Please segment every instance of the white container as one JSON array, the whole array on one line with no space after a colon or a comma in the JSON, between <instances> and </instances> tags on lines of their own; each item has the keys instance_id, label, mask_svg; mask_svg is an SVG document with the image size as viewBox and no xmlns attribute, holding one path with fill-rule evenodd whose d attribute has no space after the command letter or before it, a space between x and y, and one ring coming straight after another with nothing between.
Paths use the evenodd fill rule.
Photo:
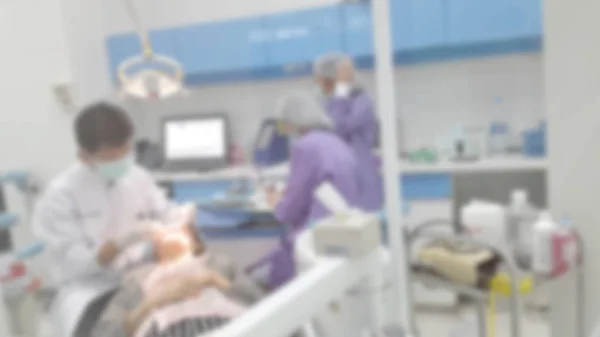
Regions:
<instances>
[{"instance_id":1,"label":"white container","mask_svg":"<svg viewBox=\"0 0 600 337\"><path fill-rule=\"evenodd\" d=\"M553 236L557 229L556 225L548 211L544 211L540 215L533 228L533 252L532 259L533 257L532 265L534 272L541 274L547 274L551 273L553 269L552 244Z\"/></svg>"},{"instance_id":2,"label":"white container","mask_svg":"<svg viewBox=\"0 0 600 337\"><path fill-rule=\"evenodd\" d=\"M530 204L527 191L518 189L520 190L514 190L511 195L511 202L507 210L507 239L510 245L514 247L521 246L531 246L532 240L533 227L538 217L538 212L534 206Z\"/></svg>"},{"instance_id":3,"label":"white container","mask_svg":"<svg viewBox=\"0 0 600 337\"><path fill-rule=\"evenodd\" d=\"M506 214L505 209L502 205L490 202L482 201L472 201L461 209L461 217L464 228L476 239L502 250L506 251L507 247L506 234Z\"/></svg>"}]
</instances>

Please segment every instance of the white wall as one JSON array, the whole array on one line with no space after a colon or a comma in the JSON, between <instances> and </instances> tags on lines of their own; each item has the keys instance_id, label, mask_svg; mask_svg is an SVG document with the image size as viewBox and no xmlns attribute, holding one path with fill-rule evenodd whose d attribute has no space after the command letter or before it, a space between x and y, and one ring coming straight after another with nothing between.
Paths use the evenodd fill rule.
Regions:
<instances>
[{"instance_id":1,"label":"white wall","mask_svg":"<svg viewBox=\"0 0 600 337\"><path fill-rule=\"evenodd\" d=\"M96 100L105 98L114 92L108 70L108 61L106 54L104 42L105 32L105 17L103 13L103 1L93 0L89 1L67 0L60 0L62 5L66 35L69 40L72 75L71 79L76 89L78 104L82 105Z\"/></svg>"},{"instance_id":2,"label":"white wall","mask_svg":"<svg viewBox=\"0 0 600 337\"><path fill-rule=\"evenodd\" d=\"M72 116L64 112L54 99L50 86L57 82L71 79L74 85L77 103L81 104L113 94L107 67L103 38L108 34L132 29L121 0L89 1L67 0L21 1L4 1L0 6L0 28L4 44L0 83L4 93L2 101L0 150L3 155L0 171L17 167L31 168L45 178L54 175L71 161L75 152L72 140L71 125ZM486 121L495 109L493 102L496 96L504 97L503 108L517 119L529 122L542 117L541 73L540 56L535 54L488 58L405 67L396 70L399 99L399 111L406 121L406 137L409 148L430 142L431 127L437 133L458 122ZM310 78L215 86L194 90L190 97L172 102L164 102L135 112L142 134L156 135L158 115L165 113L208 111L228 111L232 114L237 140L246 143L252 139L260 116L272 115L275 100L287 89L312 86ZM183 0L159 1L148 0L137 4L152 26L162 27L202 21L217 20L315 6L336 0L268 0L252 1L222 0L216 5L213 1ZM366 73L361 76L368 90L373 90L371 73Z\"/></svg>"},{"instance_id":3,"label":"white wall","mask_svg":"<svg viewBox=\"0 0 600 337\"><path fill-rule=\"evenodd\" d=\"M52 85L70 74L68 48L62 24L62 15L59 0L36 1L32 0L21 0L17 1L3 1L0 5L0 39L3 43L0 67L0 86L2 93L0 104L0 152L2 156L0 163L0 171L21 167L32 169L44 175L52 174L72 156L74 150L70 145L70 134L65 132L70 129L70 117L61 110L52 93Z\"/></svg>"},{"instance_id":4,"label":"white wall","mask_svg":"<svg viewBox=\"0 0 600 337\"><path fill-rule=\"evenodd\" d=\"M433 144L437 135L449 135L456 124L481 125L502 117L515 126L532 125L544 117L542 86L542 63L540 54L521 54L515 55L436 63L396 68L398 122L403 132L402 139L405 143L404 149L409 150ZM252 142L261 119L273 115L277 99L290 89L310 89L313 84L310 78L257 82L207 87L194 90L189 97L165 101L160 104L152 103L144 104L142 109L143 119L140 123L140 134L156 140L159 133L159 117L170 114L224 111L230 114L236 141L246 145ZM374 80L372 71L361 73L360 80L370 92L374 91ZM502 103L497 103L498 96L503 98Z\"/></svg>"},{"instance_id":5,"label":"white wall","mask_svg":"<svg viewBox=\"0 0 600 337\"><path fill-rule=\"evenodd\" d=\"M597 15L600 11L600 1L579 1L545 0L545 78L546 104L549 126L550 168L550 199L552 210L557 214L565 214L571 216L575 225L579 228L585 241L586 275L586 315L588 327L593 322L600 322L600 264L597 259L600 254L600 246L596 243L600 235L600 214L597 209L600 198L600 160L598 154L598 145L600 140L600 43L598 36L600 25ZM560 282L556 286L552 299L554 311L551 318L554 337L574 336L573 329L573 293L568 286L573 286L568 282Z\"/></svg>"},{"instance_id":6,"label":"white wall","mask_svg":"<svg viewBox=\"0 0 600 337\"><path fill-rule=\"evenodd\" d=\"M403 133L404 148L409 150L426 145L433 145L435 135L451 134L454 125L461 123L475 124L486 123L493 119L504 118L515 126L530 125L543 118L542 75L541 54L523 54L403 67L396 69L398 100L398 120ZM160 117L167 114L225 111L230 113L236 140L247 146L252 140L262 117L272 115L276 99L288 90L296 88L309 88L312 84L310 78L229 84L200 88L193 91L190 97L154 104L143 104L136 117L142 135L157 138ZM147 26L152 28L169 27L192 23L213 21L316 6L322 4L339 2L335 0L276 0L242 1L231 0L219 1L219 7L208 1L180 0L170 1L168 6L161 0L147 0L136 4ZM105 4L105 31L108 35L130 31L134 28L121 0L107 0ZM371 71L362 74L361 79L368 91L374 91L374 79ZM502 98L502 104L496 104L497 98Z\"/></svg>"},{"instance_id":7,"label":"white wall","mask_svg":"<svg viewBox=\"0 0 600 337\"><path fill-rule=\"evenodd\" d=\"M132 27L121 0L92 1L62 0L50 0L39 3L28 0L5 2L0 5L5 45L1 84L4 89L4 113L0 113L3 129L0 147L5 154L1 170L20 166L33 168L47 178L69 163L74 153L71 132L71 116L63 112L54 100L50 88L53 83L67 79L73 80L78 104L112 95L103 38L108 34L130 30ZM539 55L526 54L404 67L396 70L400 114L406 121L405 131L408 149L430 142L431 127L436 132L450 129L452 124L463 122L484 122L498 109L509 111L513 120L531 122L543 116L541 85L542 69ZM246 143L252 138L260 117L272 114L275 100L288 89L309 87L313 84L309 78L216 86L194 90L190 97L149 107L135 113L142 134L155 135L157 128L157 114L202 111L230 111L234 120L234 130L239 141ZM150 0L136 3L151 26L162 27L202 21L217 20L314 6L336 0L267 0L253 1L221 0L217 7L214 2L191 0L171 0L167 6L164 1ZM370 72L361 75L368 90L373 90L373 78ZM504 97L504 102L500 108L493 104L496 97ZM53 144L52 159L48 156L48 144ZM14 151L14 143L28 151Z\"/></svg>"},{"instance_id":8,"label":"white wall","mask_svg":"<svg viewBox=\"0 0 600 337\"><path fill-rule=\"evenodd\" d=\"M11 0L0 2L0 40L2 44L2 62L0 62L0 138L0 174L10 169L28 169L39 175L46 180L63 168L71 161L75 153L71 135L71 116L64 111L56 101L51 88L56 83L70 77L70 54L63 24L63 15L60 0ZM14 242L18 247L31 241L31 233L23 197L14 187L10 186L4 189L9 211L21 215L21 222L13 233Z\"/></svg>"}]
</instances>

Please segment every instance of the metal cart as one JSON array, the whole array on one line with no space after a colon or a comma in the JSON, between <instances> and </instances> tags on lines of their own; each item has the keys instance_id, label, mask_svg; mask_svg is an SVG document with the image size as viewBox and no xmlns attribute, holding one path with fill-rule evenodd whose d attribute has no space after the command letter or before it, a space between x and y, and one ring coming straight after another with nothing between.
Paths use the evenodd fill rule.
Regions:
<instances>
[{"instance_id":1,"label":"metal cart","mask_svg":"<svg viewBox=\"0 0 600 337\"><path fill-rule=\"evenodd\" d=\"M516 267L513 257L497 248L462 234L452 235L446 235L426 232L428 228L443 225L453 225L447 220L435 220L423 223L407 233L407 242L412 243L417 236L434 239L449 240L461 243L478 245L494 250L506 266L510 278L511 294L509 298L509 313L511 321L510 333L512 337L523 337L520 311L521 307L517 281L518 274L523 272ZM476 306L477 321L479 336L485 337L487 332L486 305L490 298L490 291L471 286L455 283L434 273L415 268L411 268L410 278L429 287L446 289L473 300ZM574 337L584 337L584 274L583 241L580 235L576 232L580 254L577 266L555 278L535 275L530 270L529 274L533 275L536 285L544 284L565 276L575 273L577 278L575 286L576 316L578 320Z\"/></svg>"}]
</instances>

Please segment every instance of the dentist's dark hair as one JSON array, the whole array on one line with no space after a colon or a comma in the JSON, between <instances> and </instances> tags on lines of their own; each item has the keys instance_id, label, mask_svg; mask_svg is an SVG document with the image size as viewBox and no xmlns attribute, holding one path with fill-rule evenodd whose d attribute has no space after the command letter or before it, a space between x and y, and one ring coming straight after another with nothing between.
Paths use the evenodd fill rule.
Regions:
<instances>
[{"instance_id":1,"label":"dentist's dark hair","mask_svg":"<svg viewBox=\"0 0 600 337\"><path fill-rule=\"evenodd\" d=\"M122 108L112 103L106 102L98 102L87 106L82 109L75 120L74 127L76 141L80 149L90 153L94 153L105 147L118 147L127 144L132 138L134 131L133 124L127 112Z\"/></svg>"}]
</instances>

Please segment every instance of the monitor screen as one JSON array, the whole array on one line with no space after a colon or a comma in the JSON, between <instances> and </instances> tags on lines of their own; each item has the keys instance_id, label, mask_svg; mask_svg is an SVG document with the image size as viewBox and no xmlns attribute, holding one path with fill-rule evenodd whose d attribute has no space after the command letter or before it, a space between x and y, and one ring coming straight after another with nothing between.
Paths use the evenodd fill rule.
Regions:
<instances>
[{"instance_id":1,"label":"monitor screen","mask_svg":"<svg viewBox=\"0 0 600 337\"><path fill-rule=\"evenodd\" d=\"M227 156L227 143L226 120L223 118L215 117L207 118L202 116L197 118L192 118L166 121L164 125L164 136L165 158L167 161L172 160L182 160L212 158L221 158Z\"/></svg>"}]
</instances>

